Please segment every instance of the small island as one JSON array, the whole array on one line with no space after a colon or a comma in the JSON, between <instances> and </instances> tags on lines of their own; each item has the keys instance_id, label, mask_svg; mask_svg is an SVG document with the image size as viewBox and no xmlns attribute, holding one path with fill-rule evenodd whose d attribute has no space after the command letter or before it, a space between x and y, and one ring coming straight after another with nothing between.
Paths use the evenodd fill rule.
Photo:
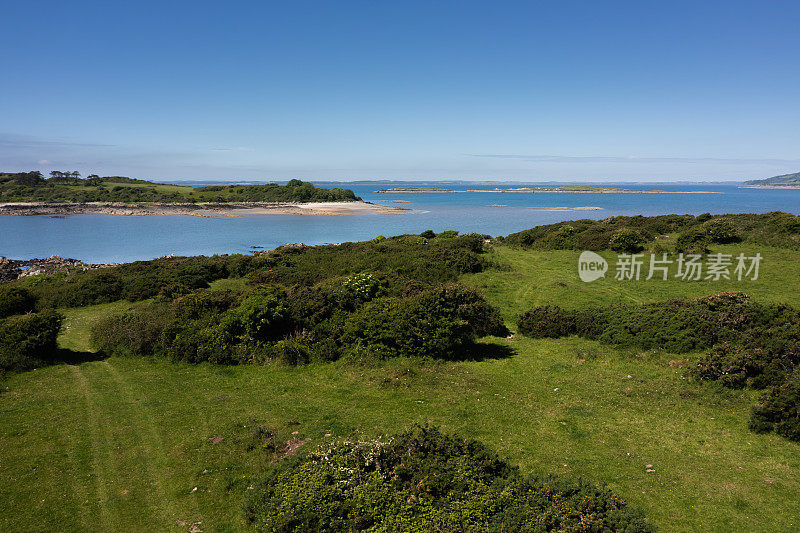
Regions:
<instances>
[{"instance_id":1,"label":"small island","mask_svg":"<svg viewBox=\"0 0 800 533\"><path fill-rule=\"evenodd\" d=\"M622 193L645 194L723 194L719 192L714 191L656 190L643 190L612 187L598 187L586 185L564 185L556 186L480 189L457 190L435 187L401 187L377 190L373 193L463 193L468 192L491 193Z\"/></svg>"},{"instance_id":2,"label":"small island","mask_svg":"<svg viewBox=\"0 0 800 533\"><path fill-rule=\"evenodd\" d=\"M795 172L797 173L785 174L764 179L752 180L743 182L739 187L742 188L779 189L800 189L800 172Z\"/></svg>"},{"instance_id":3,"label":"small island","mask_svg":"<svg viewBox=\"0 0 800 533\"><path fill-rule=\"evenodd\" d=\"M445 193L464 192L462 191L455 191L450 189L435 187L395 187L397 188L381 189L372 192L377 193Z\"/></svg>"},{"instance_id":4,"label":"small island","mask_svg":"<svg viewBox=\"0 0 800 533\"><path fill-rule=\"evenodd\" d=\"M364 213L395 214L408 213L408 209L365 202L351 190L336 187L329 189L316 187L311 183L294 179L283 185L272 183L260 185L241 184L206 186L198 187L161 183L127 177L90 175L83 180L78 172L51 172L50 178L45 179L39 171L14 173L0 173L0 215L41 215L56 216L79 214L103 214L133 216L162 215L184 215L204 217L253 215L343 215Z\"/></svg>"}]
</instances>

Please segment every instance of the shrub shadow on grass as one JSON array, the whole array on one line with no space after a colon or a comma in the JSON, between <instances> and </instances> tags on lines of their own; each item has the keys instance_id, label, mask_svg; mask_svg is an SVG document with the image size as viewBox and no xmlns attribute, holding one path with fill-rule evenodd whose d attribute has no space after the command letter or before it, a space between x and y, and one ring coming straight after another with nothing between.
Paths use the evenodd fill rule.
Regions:
<instances>
[{"instance_id":1,"label":"shrub shadow on grass","mask_svg":"<svg viewBox=\"0 0 800 533\"><path fill-rule=\"evenodd\" d=\"M54 355L53 359L48 363L53 364L71 364L69 365L80 364L86 362L98 361L107 359L108 355L101 352L97 352L75 351L70 349L60 348Z\"/></svg>"},{"instance_id":2,"label":"shrub shadow on grass","mask_svg":"<svg viewBox=\"0 0 800 533\"><path fill-rule=\"evenodd\" d=\"M487 360L497 360L509 358L516 354L516 350L507 345L495 343L476 343L460 351L453 360L458 361L471 361L475 362Z\"/></svg>"}]
</instances>

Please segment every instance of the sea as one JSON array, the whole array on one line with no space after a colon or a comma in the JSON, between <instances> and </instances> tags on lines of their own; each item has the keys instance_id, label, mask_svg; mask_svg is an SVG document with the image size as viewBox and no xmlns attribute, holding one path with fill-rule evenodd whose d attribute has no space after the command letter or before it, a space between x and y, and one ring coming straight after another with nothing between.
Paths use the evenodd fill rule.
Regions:
<instances>
[{"instance_id":1,"label":"sea","mask_svg":"<svg viewBox=\"0 0 800 533\"><path fill-rule=\"evenodd\" d=\"M462 192L458 193L376 193L381 189L400 187L441 187L455 190L552 186L559 184L549 183L446 182L428 181L405 182L391 181L327 182L315 181L315 186L349 188L366 201L404 200L411 203L389 203L383 204L411 209L408 214L396 215L365 214L342 216L251 215L234 218L203 218L188 216L122 216L89 214L52 218L48 216L0 216L0 256L16 259L30 259L57 255L93 263L145 260L172 254L177 256L245 253L259 249L271 249L287 243L321 244L368 240L380 235L418 234L427 229L435 231L456 230L462 233L476 232L493 236L506 235L536 226L567 220L604 218L619 215L755 213L782 211L800 214L800 190L741 189L734 183L604 183L591 185L642 190L709 191L715 194L549 193ZM583 206L602 207L596 211L528 209L532 207L579 207ZM231 184L227 182L179 182L188 185Z\"/></svg>"}]
</instances>

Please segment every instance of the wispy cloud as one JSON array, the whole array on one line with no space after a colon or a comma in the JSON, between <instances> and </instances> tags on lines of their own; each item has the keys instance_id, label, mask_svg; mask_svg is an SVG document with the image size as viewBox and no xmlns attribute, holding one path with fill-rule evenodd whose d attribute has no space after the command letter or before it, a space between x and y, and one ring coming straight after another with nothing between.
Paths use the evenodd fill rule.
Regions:
<instances>
[{"instance_id":1,"label":"wispy cloud","mask_svg":"<svg viewBox=\"0 0 800 533\"><path fill-rule=\"evenodd\" d=\"M705 163L742 165L759 164L795 164L800 163L800 159L756 158L709 158L687 157L649 157L627 156L577 156L543 155L497 154L464 154L471 157L519 160L534 163L643 163L651 164L662 163Z\"/></svg>"},{"instance_id":2,"label":"wispy cloud","mask_svg":"<svg viewBox=\"0 0 800 533\"><path fill-rule=\"evenodd\" d=\"M102 147L114 147L115 145L109 144L87 143L81 143L62 140L48 140L35 137L4 133L0 133L0 146L19 148L34 148L73 147L89 147L93 148Z\"/></svg>"}]
</instances>

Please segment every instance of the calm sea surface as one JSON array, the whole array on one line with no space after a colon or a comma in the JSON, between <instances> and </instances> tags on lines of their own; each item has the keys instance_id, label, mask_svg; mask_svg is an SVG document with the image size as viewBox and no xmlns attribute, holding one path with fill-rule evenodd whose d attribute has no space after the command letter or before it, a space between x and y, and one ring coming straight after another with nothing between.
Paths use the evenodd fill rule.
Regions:
<instances>
[{"instance_id":1,"label":"calm sea surface","mask_svg":"<svg viewBox=\"0 0 800 533\"><path fill-rule=\"evenodd\" d=\"M247 253L251 246L273 248L288 242L314 244L367 240L379 235L387 236L433 229L437 232L448 229L494 235L504 235L535 226L565 220L588 218L599 219L614 215L634 215L722 213L761 213L778 210L800 214L800 190L773 190L739 189L733 184L603 184L635 189L690 190L716 191L722 194L515 193L374 194L375 190L388 187L425 185L457 189L505 186L496 184L456 184L444 182L336 183L314 182L321 187L338 186L352 189L366 201L405 200L411 204L385 204L414 209L409 215L300 216L247 216L239 218L202 218L186 216L148 216L76 215L56 219L45 216L0 216L0 256L21 259L58 255L92 262L131 261L167 255L208 255L218 253ZM604 211L554 211L527 209L536 207L591 206L603 207ZM487 207L491 204L505 204L510 207Z\"/></svg>"}]
</instances>

